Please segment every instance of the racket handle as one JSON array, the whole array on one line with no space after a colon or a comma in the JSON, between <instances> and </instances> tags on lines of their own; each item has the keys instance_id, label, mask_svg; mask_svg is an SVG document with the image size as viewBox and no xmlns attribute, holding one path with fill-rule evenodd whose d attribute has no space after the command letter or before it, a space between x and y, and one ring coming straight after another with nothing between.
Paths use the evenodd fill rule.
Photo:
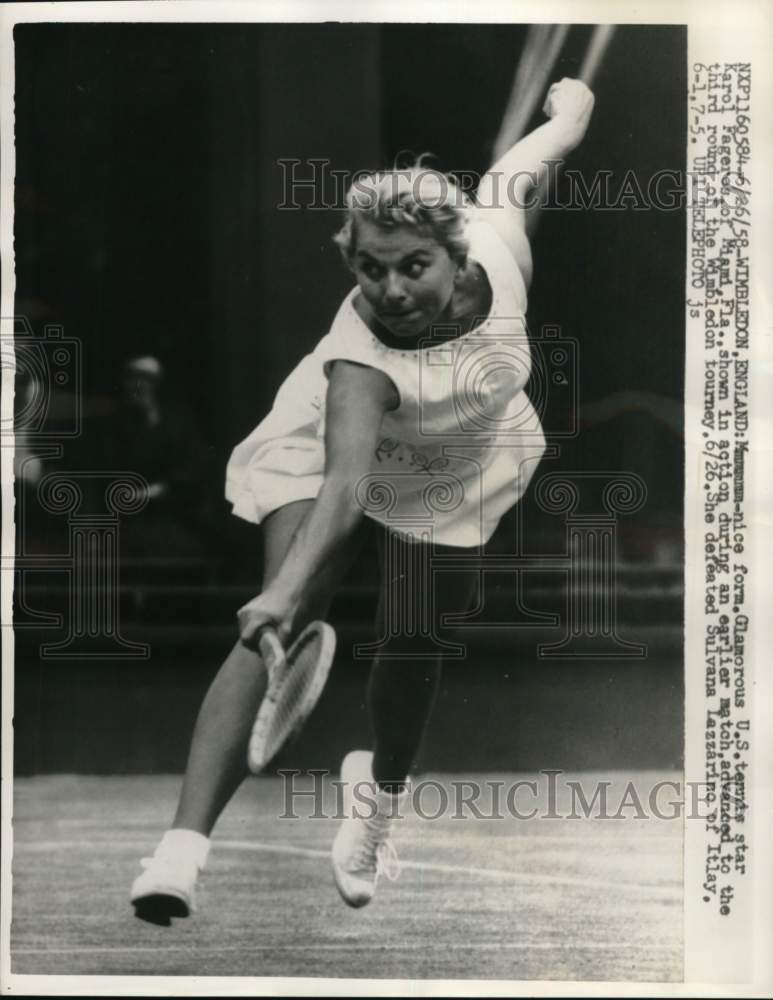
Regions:
<instances>
[{"instance_id":1,"label":"racket handle","mask_svg":"<svg viewBox=\"0 0 773 1000\"><path fill-rule=\"evenodd\" d=\"M272 671L278 663L282 661L284 657L284 650L275 631L269 628L263 628L260 633L258 647L261 655L268 670Z\"/></svg>"}]
</instances>

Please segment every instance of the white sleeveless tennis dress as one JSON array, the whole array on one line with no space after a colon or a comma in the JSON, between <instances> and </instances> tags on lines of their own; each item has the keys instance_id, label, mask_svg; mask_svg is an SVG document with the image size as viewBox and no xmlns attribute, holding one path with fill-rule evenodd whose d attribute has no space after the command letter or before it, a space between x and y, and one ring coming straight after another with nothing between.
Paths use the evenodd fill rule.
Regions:
<instances>
[{"instance_id":1,"label":"white sleeveless tennis dress","mask_svg":"<svg viewBox=\"0 0 773 1000\"><path fill-rule=\"evenodd\" d=\"M526 288L512 255L491 225L476 221L469 224L470 257L484 268L493 292L488 317L463 336L439 342L450 328L435 331L419 348L402 350L384 345L371 331L353 307L357 286L344 299L330 330L282 383L269 414L233 451L227 467L226 494L235 515L258 524L268 513L290 502L316 497L323 481L325 408L328 369L336 358L377 368L389 376L400 394L399 407L385 414L370 472L357 485L357 501L366 515L400 534L452 546L475 547L488 540L503 514L520 499L546 447L538 416L525 392L531 365L525 322Z\"/></svg>"}]
</instances>

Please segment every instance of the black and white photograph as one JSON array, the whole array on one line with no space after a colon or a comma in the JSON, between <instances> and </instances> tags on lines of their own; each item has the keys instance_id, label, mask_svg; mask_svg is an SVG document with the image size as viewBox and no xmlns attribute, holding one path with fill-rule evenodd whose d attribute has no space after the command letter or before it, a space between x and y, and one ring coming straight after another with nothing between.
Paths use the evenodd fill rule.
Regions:
<instances>
[{"instance_id":1,"label":"black and white photograph","mask_svg":"<svg viewBox=\"0 0 773 1000\"><path fill-rule=\"evenodd\" d=\"M3 88L3 422L4 861L3 992L131 993L335 993L430 993L438 982L481 995L511 983L552 996L550 984L611 984L669 995L691 981L715 982L687 943L694 911L716 932L751 954L754 869L752 776L759 716L752 663L765 613L757 598L754 498L749 307L752 130L748 63L696 61L687 19L638 24L626 5L568 23L543 12L517 18L342 18L276 5L157 4L114 4L10 5Z\"/></svg>"}]
</instances>

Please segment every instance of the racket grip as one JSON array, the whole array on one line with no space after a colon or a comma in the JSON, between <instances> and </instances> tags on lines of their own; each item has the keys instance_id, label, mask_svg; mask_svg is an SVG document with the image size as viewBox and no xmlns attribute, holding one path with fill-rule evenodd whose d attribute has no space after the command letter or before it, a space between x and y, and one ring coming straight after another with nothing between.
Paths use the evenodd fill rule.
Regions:
<instances>
[{"instance_id":1,"label":"racket grip","mask_svg":"<svg viewBox=\"0 0 773 1000\"><path fill-rule=\"evenodd\" d=\"M284 650L280 642L276 633L273 629L263 628L260 633L258 644L259 651L268 670L271 671L284 659Z\"/></svg>"}]
</instances>

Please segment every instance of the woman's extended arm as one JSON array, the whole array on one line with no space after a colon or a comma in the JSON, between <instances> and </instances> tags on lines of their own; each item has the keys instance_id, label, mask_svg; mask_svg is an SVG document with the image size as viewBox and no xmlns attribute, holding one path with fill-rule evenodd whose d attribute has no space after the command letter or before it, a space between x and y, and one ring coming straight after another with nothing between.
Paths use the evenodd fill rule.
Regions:
<instances>
[{"instance_id":1,"label":"woman's extended arm","mask_svg":"<svg viewBox=\"0 0 773 1000\"><path fill-rule=\"evenodd\" d=\"M477 194L482 219L494 226L509 245L524 228L524 211L527 206L529 193L547 174L550 163L562 159L580 143L587 129L594 104L593 94L585 84L578 80L565 78L550 87L543 111L552 119L523 138L495 163L481 181Z\"/></svg>"},{"instance_id":2,"label":"woman's extended arm","mask_svg":"<svg viewBox=\"0 0 773 1000\"><path fill-rule=\"evenodd\" d=\"M331 554L355 529L363 516L355 497L356 484L370 469L384 413L399 403L395 387L388 377L376 369L345 361L336 361L330 373L326 404L325 457L324 481L316 500L299 526L278 575L260 595L240 609L239 616L242 640L253 644L262 625L272 623L283 643L293 629L293 618L308 587L312 585Z\"/></svg>"}]
</instances>

